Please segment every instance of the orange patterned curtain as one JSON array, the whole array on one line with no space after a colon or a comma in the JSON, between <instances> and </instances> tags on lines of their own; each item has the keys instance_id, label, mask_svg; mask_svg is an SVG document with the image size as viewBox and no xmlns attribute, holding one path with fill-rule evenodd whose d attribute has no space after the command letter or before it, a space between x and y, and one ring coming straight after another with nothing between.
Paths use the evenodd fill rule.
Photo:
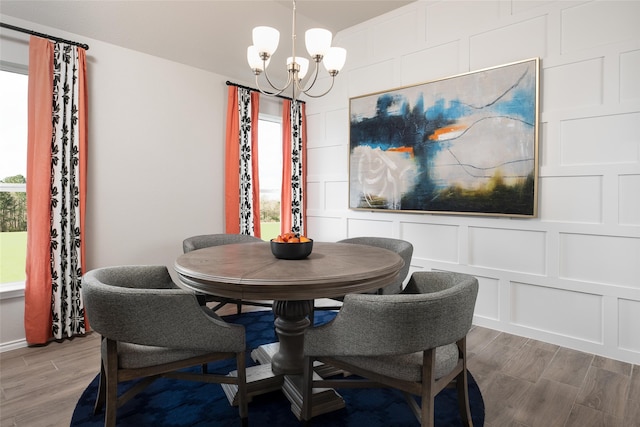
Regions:
<instances>
[{"instance_id":1,"label":"orange patterned curtain","mask_svg":"<svg viewBox=\"0 0 640 427\"><path fill-rule=\"evenodd\" d=\"M27 253L25 295L25 333L28 344L44 344L52 338L59 339L85 333L88 328L81 296L81 278L84 271L84 229L86 182L87 122L86 105L86 70L85 49L64 43L57 43L34 36L30 38L27 170Z\"/></svg>"}]
</instances>

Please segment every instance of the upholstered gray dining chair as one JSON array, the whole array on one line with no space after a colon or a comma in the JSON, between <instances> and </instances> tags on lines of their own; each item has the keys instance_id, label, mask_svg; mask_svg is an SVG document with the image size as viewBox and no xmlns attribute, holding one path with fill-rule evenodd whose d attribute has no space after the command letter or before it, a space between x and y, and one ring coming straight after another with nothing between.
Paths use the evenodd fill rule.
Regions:
<instances>
[{"instance_id":1,"label":"upholstered gray dining chair","mask_svg":"<svg viewBox=\"0 0 640 427\"><path fill-rule=\"evenodd\" d=\"M248 243L263 242L260 238L254 236L239 234L232 234L221 233L217 234L198 235L187 238L183 241L183 252L187 253L191 251L208 247L216 246L239 243ZM218 304L212 308L214 312L228 304L236 304L237 315L242 312L242 304L264 307L271 307L272 302L250 301L245 301L217 296L211 295L197 294L199 302L203 305L207 302L217 302Z\"/></svg>"},{"instance_id":2,"label":"upholstered gray dining chair","mask_svg":"<svg viewBox=\"0 0 640 427\"><path fill-rule=\"evenodd\" d=\"M334 388L391 387L401 390L422 426L434 426L434 397L455 379L461 418L465 425L472 426L468 395L466 355L466 336L471 326L478 289L478 280L470 275L446 272L414 272L402 294L385 295L350 294L345 296L343 305L334 320L321 326L307 329L304 339L304 360L302 420L308 426L312 417L312 389L324 387ZM359 377L313 379L314 361L320 361ZM420 405L412 396L420 396Z\"/></svg>"},{"instance_id":3,"label":"upholstered gray dining chair","mask_svg":"<svg viewBox=\"0 0 640 427\"><path fill-rule=\"evenodd\" d=\"M385 294L392 294L399 293L403 287L403 283L407 276L409 271L413 252L413 245L409 242L404 240L392 238L367 236L361 237L348 238L338 241L338 243L357 244L373 246L389 250L396 253L401 256L404 262L404 266L399 273L398 279L392 283L384 287L367 293ZM314 311L323 310L339 310L344 297L336 297L314 303ZM314 317L313 312L310 317L311 322L313 325Z\"/></svg>"},{"instance_id":4,"label":"upholstered gray dining chair","mask_svg":"<svg viewBox=\"0 0 640 427\"><path fill-rule=\"evenodd\" d=\"M165 266L117 266L97 269L87 272L82 279L82 293L90 326L102 336L101 355L101 369L98 394L95 405L95 413L99 412L106 403L105 416L105 426L115 426L117 408L159 377L165 377L206 382L234 384L238 385L239 414L242 425L248 425L248 409L246 391L245 331L243 326L226 323L208 308L200 306L194 294L175 285ZM184 368L204 365L213 361L236 358L237 376L229 376L227 372L215 374L179 371ZM118 397L118 383L137 378L144 378Z\"/></svg>"},{"instance_id":5,"label":"upholstered gray dining chair","mask_svg":"<svg viewBox=\"0 0 640 427\"><path fill-rule=\"evenodd\" d=\"M403 283L407 276L409 271L413 252L413 245L409 242L401 239L367 236L344 239L337 242L340 243L346 243L366 245L383 248L396 253L402 257L404 261L404 266L400 271L398 279L394 282L373 292L380 294L395 294L402 291Z\"/></svg>"}]
</instances>

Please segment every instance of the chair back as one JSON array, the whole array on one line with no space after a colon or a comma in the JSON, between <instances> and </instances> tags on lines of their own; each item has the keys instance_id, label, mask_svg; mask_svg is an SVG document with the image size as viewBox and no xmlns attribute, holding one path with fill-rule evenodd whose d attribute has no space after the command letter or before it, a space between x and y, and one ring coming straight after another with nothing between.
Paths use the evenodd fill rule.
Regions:
<instances>
[{"instance_id":1,"label":"chair back","mask_svg":"<svg viewBox=\"0 0 640 427\"><path fill-rule=\"evenodd\" d=\"M173 282L165 266L118 266L95 269L88 272L83 276L82 293L90 326L103 336L112 340L150 346L208 350L214 346L227 351L244 348L244 333L242 327L234 332L232 326L217 318L206 314L199 305L195 296L192 292L177 287Z\"/></svg>"},{"instance_id":2,"label":"chair back","mask_svg":"<svg viewBox=\"0 0 640 427\"><path fill-rule=\"evenodd\" d=\"M219 234L198 235L187 238L183 241L183 252L187 253L191 251L208 247L231 244L238 243L262 242L260 238L254 236L239 234L229 234L221 233Z\"/></svg>"},{"instance_id":3,"label":"chair back","mask_svg":"<svg viewBox=\"0 0 640 427\"><path fill-rule=\"evenodd\" d=\"M305 336L305 354L343 356L370 356L408 354L453 343L465 337L471 327L478 289L477 278L466 274L442 272L415 272L402 294L392 295L349 294L345 296L343 306L334 320ZM332 341L332 335L340 336L339 340Z\"/></svg>"},{"instance_id":4,"label":"chair back","mask_svg":"<svg viewBox=\"0 0 640 427\"><path fill-rule=\"evenodd\" d=\"M404 265L400 272L397 280L391 284L386 286L382 290L382 294L392 294L399 293L402 289L402 285L408 274L411 263L413 251L413 245L409 242L404 240L391 238L379 237L355 237L341 240L337 243L348 243L366 245L378 247L392 251L400 255L404 261Z\"/></svg>"}]
</instances>

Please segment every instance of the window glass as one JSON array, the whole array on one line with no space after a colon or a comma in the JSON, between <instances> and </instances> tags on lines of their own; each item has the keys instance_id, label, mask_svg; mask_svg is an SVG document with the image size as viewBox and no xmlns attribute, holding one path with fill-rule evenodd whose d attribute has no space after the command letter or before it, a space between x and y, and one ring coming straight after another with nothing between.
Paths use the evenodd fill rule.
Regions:
<instances>
[{"instance_id":1,"label":"window glass","mask_svg":"<svg viewBox=\"0 0 640 427\"><path fill-rule=\"evenodd\" d=\"M258 130L258 142L259 164L261 235L262 239L268 241L280 234L280 208L282 173L282 128L281 119L278 117L260 114Z\"/></svg>"},{"instance_id":2,"label":"window glass","mask_svg":"<svg viewBox=\"0 0 640 427\"><path fill-rule=\"evenodd\" d=\"M24 74L12 71L0 70L0 127L0 194L0 286L5 286L9 284L24 283L25 277L26 245L27 236L26 225L26 172L28 79L25 69Z\"/></svg>"}]
</instances>

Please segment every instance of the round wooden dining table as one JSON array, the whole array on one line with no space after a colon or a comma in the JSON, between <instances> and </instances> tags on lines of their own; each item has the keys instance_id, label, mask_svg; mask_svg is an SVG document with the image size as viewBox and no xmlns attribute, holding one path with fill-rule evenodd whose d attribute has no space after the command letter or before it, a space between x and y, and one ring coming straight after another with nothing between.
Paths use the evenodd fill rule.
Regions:
<instances>
[{"instance_id":1,"label":"round wooden dining table","mask_svg":"<svg viewBox=\"0 0 640 427\"><path fill-rule=\"evenodd\" d=\"M306 258L299 260L278 259L271 253L269 242L258 242L215 246L192 251L178 257L175 262L175 269L184 285L200 293L244 300L274 300L273 309L276 316L275 325L280 344L279 351L270 363L275 374L298 374L302 372L302 343L304 331L309 325L309 316L312 312L315 299L338 297L351 293L360 293L381 288L396 280L404 262L399 255L386 249L365 245L342 243L314 242L312 253Z\"/></svg>"},{"instance_id":2,"label":"round wooden dining table","mask_svg":"<svg viewBox=\"0 0 640 427\"><path fill-rule=\"evenodd\" d=\"M299 260L278 259L271 253L269 242L259 242L214 246L189 252L178 257L175 262L174 268L185 286L201 293L242 300L273 300L274 323L279 342L262 346L250 353L254 360L261 364L247 368L247 393L249 397L278 389L282 390L292 404L292 410L299 419L301 410L301 376L303 369L303 353L304 331L310 324L316 299L338 297L351 293L359 293L379 289L397 280L405 261L395 252L373 246L345 243L314 242L312 253L306 258ZM317 414L344 408L344 400L332 389L314 390L314 410ZM222 385L231 404L236 404L236 387L232 385Z\"/></svg>"}]
</instances>

